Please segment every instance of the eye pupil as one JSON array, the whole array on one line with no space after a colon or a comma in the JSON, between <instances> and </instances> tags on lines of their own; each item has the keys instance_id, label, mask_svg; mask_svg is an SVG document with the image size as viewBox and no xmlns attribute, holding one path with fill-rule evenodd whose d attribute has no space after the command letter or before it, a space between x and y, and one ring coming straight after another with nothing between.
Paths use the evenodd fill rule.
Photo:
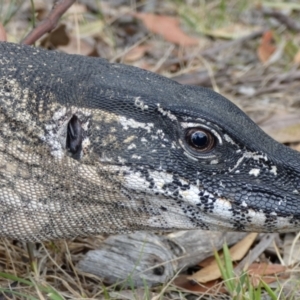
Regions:
<instances>
[{"instance_id":1,"label":"eye pupil","mask_svg":"<svg viewBox=\"0 0 300 300\"><path fill-rule=\"evenodd\" d=\"M192 133L191 137L191 141L194 146L198 148L203 148L207 146L208 142L208 138L207 134L201 131L197 131L193 133Z\"/></svg>"},{"instance_id":2,"label":"eye pupil","mask_svg":"<svg viewBox=\"0 0 300 300\"><path fill-rule=\"evenodd\" d=\"M205 153L203 152L208 152L213 149L216 145L216 139L215 137L209 130L201 128L188 128L186 132L185 138L187 143L189 147L195 151Z\"/></svg>"}]
</instances>

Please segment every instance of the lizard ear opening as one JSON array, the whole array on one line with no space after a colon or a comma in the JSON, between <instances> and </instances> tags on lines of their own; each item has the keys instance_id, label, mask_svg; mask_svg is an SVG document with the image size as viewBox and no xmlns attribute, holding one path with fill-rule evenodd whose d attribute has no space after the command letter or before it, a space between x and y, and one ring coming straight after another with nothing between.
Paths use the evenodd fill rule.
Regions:
<instances>
[{"instance_id":1,"label":"lizard ear opening","mask_svg":"<svg viewBox=\"0 0 300 300\"><path fill-rule=\"evenodd\" d=\"M78 159L80 158L80 156L82 148L82 128L81 123L79 119L76 115L73 115L69 122L67 126L67 135L66 146L67 150L71 153L73 158Z\"/></svg>"}]
</instances>

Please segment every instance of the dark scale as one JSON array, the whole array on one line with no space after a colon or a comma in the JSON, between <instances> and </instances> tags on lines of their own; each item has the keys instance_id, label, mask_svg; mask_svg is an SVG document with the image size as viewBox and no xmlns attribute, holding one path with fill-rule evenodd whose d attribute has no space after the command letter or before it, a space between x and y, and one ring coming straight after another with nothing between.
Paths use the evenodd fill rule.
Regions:
<instances>
[{"instance_id":1,"label":"dark scale","mask_svg":"<svg viewBox=\"0 0 300 300\"><path fill-rule=\"evenodd\" d=\"M177 176L175 176L174 174L172 183L177 186L180 187L182 186L182 184Z\"/></svg>"},{"instance_id":2,"label":"dark scale","mask_svg":"<svg viewBox=\"0 0 300 300\"><path fill-rule=\"evenodd\" d=\"M277 220L277 216L273 216L268 214L266 214L266 219L264 225L265 227L266 225L266 228L270 229L274 228L275 224L276 226Z\"/></svg>"},{"instance_id":3,"label":"dark scale","mask_svg":"<svg viewBox=\"0 0 300 300\"><path fill-rule=\"evenodd\" d=\"M173 192L173 196L176 197L180 196L179 195L179 191L177 190Z\"/></svg>"},{"instance_id":4,"label":"dark scale","mask_svg":"<svg viewBox=\"0 0 300 300\"><path fill-rule=\"evenodd\" d=\"M182 185L180 189L183 191L189 190L190 189L190 185L186 184Z\"/></svg>"},{"instance_id":5,"label":"dark scale","mask_svg":"<svg viewBox=\"0 0 300 300\"><path fill-rule=\"evenodd\" d=\"M295 226L299 226L300 222L299 220L299 216L293 216L289 221L289 223L294 225Z\"/></svg>"},{"instance_id":6,"label":"dark scale","mask_svg":"<svg viewBox=\"0 0 300 300\"><path fill-rule=\"evenodd\" d=\"M162 189L166 191L175 192L179 190L177 189L184 190L176 184L173 183L175 182L171 182L171 183L164 184L162 188Z\"/></svg>"},{"instance_id":7,"label":"dark scale","mask_svg":"<svg viewBox=\"0 0 300 300\"><path fill-rule=\"evenodd\" d=\"M151 180L149 186L150 189L153 189L155 186L154 182L155 181Z\"/></svg>"},{"instance_id":8,"label":"dark scale","mask_svg":"<svg viewBox=\"0 0 300 300\"><path fill-rule=\"evenodd\" d=\"M234 229L237 231L244 231L245 229L245 225L240 223L239 221L235 221L233 224Z\"/></svg>"}]
</instances>

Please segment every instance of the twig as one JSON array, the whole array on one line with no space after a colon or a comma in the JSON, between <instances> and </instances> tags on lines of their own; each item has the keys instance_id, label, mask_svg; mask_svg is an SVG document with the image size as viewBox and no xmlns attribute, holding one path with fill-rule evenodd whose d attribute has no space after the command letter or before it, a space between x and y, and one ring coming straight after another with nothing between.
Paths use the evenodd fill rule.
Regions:
<instances>
[{"instance_id":1,"label":"twig","mask_svg":"<svg viewBox=\"0 0 300 300\"><path fill-rule=\"evenodd\" d=\"M213 47L200 52L200 55L210 58L215 59L215 56L220 52L233 46L239 45L249 40L251 40L261 36L268 29L260 29L258 30L253 32L248 35L235 39L229 42L225 42L221 44L217 45Z\"/></svg>"},{"instance_id":2,"label":"twig","mask_svg":"<svg viewBox=\"0 0 300 300\"><path fill-rule=\"evenodd\" d=\"M246 36L241 37L229 42L224 42L200 52L196 56L195 54L191 55L186 55L180 58L169 59L168 61L161 66L161 68L169 67L175 64L178 64L193 59L199 55L205 57L215 60L217 54L222 51L234 46L241 44L249 40L251 40L261 36L267 29L261 29L259 30L254 32Z\"/></svg>"},{"instance_id":3,"label":"twig","mask_svg":"<svg viewBox=\"0 0 300 300\"><path fill-rule=\"evenodd\" d=\"M274 76L274 80L275 84L283 83L287 82L291 82L296 80L300 80L300 71L293 70L291 71L283 74L279 74L276 76Z\"/></svg>"},{"instance_id":4,"label":"twig","mask_svg":"<svg viewBox=\"0 0 300 300\"><path fill-rule=\"evenodd\" d=\"M262 94L274 93L275 92L287 90L288 84L276 84L278 85L273 84L272 85L258 89L256 92L251 95L248 96L248 98L252 98Z\"/></svg>"},{"instance_id":5,"label":"twig","mask_svg":"<svg viewBox=\"0 0 300 300\"><path fill-rule=\"evenodd\" d=\"M249 265L250 265L257 259L260 254L264 252L267 247L272 243L275 238L276 234L265 234L260 241L249 253L234 269L236 274L238 274L242 272L245 268L247 269Z\"/></svg>"},{"instance_id":6,"label":"twig","mask_svg":"<svg viewBox=\"0 0 300 300\"><path fill-rule=\"evenodd\" d=\"M59 0L57 1L56 1L51 11L45 19L35 28L25 37L21 43L24 44L31 45L36 41L44 34L52 30L56 27L57 23L60 18L67 10L76 0Z\"/></svg>"},{"instance_id":7,"label":"twig","mask_svg":"<svg viewBox=\"0 0 300 300\"><path fill-rule=\"evenodd\" d=\"M269 12L264 12L265 15L268 16L272 17L276 19L281 23L282 23L288 27L286 28L288 28L295 31L300 31L300 23L292 19L288 16L286 15L281 12L277 11L267 11Z\"/></svg>"},{"instance_id":8,"label":"twig","mask_svg":"<svg viewBox=\"0 0 300 300\"><path fill-rule=\"evenodd\" d=\"M172 79L182 84L194 85L211 86L211 83L209 75L207 70L200 70L200 71L192 73L188 73L179 75L177 76L171 77ZM218 76L218 71L217 74Z\"/></svg>"},{"instance_id":9,"label":"twig","mask_svg":"<svg viewBox=\"0 0 300 300\"><path fill-rule=\"evenodd\" d=\"M293 83L296 81L300 80L300 71L297 71L293 70L284 74L279 74L275 76L269 80L269 84L267 87L263 87L259 89L253 94L250 96L251 98L265 93L278 92L276 91L284 90L288 89L289 83Z\"/></svg>"}]
</instances>

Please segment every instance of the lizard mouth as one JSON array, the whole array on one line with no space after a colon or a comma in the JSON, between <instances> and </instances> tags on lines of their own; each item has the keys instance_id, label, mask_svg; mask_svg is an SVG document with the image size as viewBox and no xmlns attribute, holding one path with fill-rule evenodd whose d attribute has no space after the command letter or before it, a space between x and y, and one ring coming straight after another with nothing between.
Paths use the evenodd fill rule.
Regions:
<instances>
[{"instance_id":1,"label":"lizard mouth","mask_svg":"<svg viewBox=\"0 0 300 300\"><path fill-rule=\"evenodd\" d=\"M288 232L300 227L299 205L298 204L300 199L298 191L291 185L280 184L275 181L268 183L258 180L249 181L247 184L237 179L235 182L235 187L228 187L222 183L223 190L216 193L201 192L207 196L200 198L201 202L198 206L201 211L208 216L204 217L210 225L208 229L214 229L221 228L229 230L265 232Z\"/></svg>"},{"instance_id":2,"label":"lizard mouth","mask_svg":"<svg viewBox=\"0 0 300 300\"><path fill-rule=\"evenodd\" d=\"M279 188L275 188L276 184L269 188L262 182L254 180L252 185L235 183L241 188L231 189L223 182L221 186L223 190L215 188L195 183L193 184L182 178L163 171L149 170L138 171L131 167L119 165L110 165L103 162L101 169L109 172L130 196L134 190L139 196L137 202L144 201L143 207L148 213L148 222L145 226L154 227L161 223L166 228L186 229L193 228L199 228L209 230L226 230L268 232L288 232L300 227L299 217L297 213L298 194L284 192Z\"/></svg>"}]
</instances>

